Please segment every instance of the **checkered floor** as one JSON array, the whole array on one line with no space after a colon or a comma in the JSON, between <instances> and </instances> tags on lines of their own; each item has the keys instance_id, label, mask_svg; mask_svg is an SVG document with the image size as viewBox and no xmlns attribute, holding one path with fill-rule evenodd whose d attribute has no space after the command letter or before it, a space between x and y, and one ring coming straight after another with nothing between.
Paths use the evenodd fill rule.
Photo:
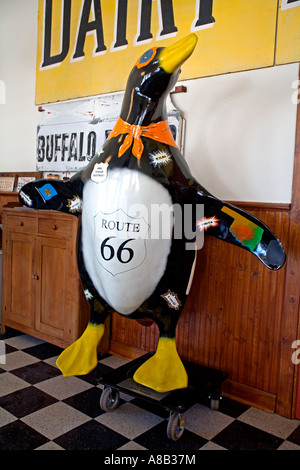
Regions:
<instances>
[{"instance_id":1,"label":"checkered floor","mask_svg":"<svg viewBox=\"0 0 300 470\"><path fill-rule=\"evenodd\" d=\"M219 411L215 411L201 404L195 404L185 412L186 424L182 437L177 441L170 440L166 433L168 412L162 408L150 405L141 400L121 393L119 407L113 412L104 412L100 407L99 402L102 388L97 379L105 372L119 367L125 363L124 359L111 355L100 358L97 368L87 376L81 377L64 378L56 367L55 361L61 349L30 336L8 329L5 335L0 336L1 344L5 343L6 363L0 363L0 450L31 450L35 449L48 450L80 450L127 451L142 450L170 452L193 452L197 450L300 450L300 420L291 420L240 404L224 397L220 402Z\"/></svg>"}]
</instances>

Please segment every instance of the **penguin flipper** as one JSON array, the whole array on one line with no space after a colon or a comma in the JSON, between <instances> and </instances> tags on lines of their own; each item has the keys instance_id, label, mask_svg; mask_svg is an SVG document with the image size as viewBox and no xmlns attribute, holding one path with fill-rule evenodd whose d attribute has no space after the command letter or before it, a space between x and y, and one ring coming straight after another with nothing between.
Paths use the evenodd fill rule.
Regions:
<instances>
[{"instance_id":1,"label":"penguin flipper","mask_svg":"<svg viewBox=\"0 0 300 470\"><path fill-rule=\"evenodd\" d=\"M89 323L86 328L81 337L63 351L57 359L56 364L63 374L66 377L78 375L85 375L92 371L97 365L97 347L104 333L105 328L103 324L95 324Z\"/></svg>"},{"instance_id":2,"label":"penguin flipper","mask_svg":"<svg viewBox=\"0 0 300 470\"><path fill-rule=\"evenodd\" d=\"M55 210L76 215L80 214L81 198L81 187L80 180L76 180L73 182L69 181L65 182L60 180L45 179L31 182L23 186L19 192L19 201L24 205L33 209L48 210Z\"/></svg>"},{"instance_id":3,"label":"penguin flipper","mask_svg":"<svg viewBox=\"0 0 300 470\"><path fill-rule=\"evenodd\" d=\"M138 383L157 391L161 393L177 389L188 387L188 377L185 369L176 349L175 338L160 337L158 343L157 350L153 356L140 366L134 374L133 379Z\"/></svg>"},{"instance_id":4,"label":"penguin flipper","mask_svg":"<svg viewBox=\"0 0 300 470\"><path fill-rule=\"evenodd\" d=\"M260 220L248 212L220 200L210 195L198 194L198 204L204 204L204 218L197 222L197 226L200 231L204 230L206 234L248 250L253 254L267 267L272 270L278 270L284 265L286 257L284 250L280 242L267 226Z\"/></svg>"}]
</instances>

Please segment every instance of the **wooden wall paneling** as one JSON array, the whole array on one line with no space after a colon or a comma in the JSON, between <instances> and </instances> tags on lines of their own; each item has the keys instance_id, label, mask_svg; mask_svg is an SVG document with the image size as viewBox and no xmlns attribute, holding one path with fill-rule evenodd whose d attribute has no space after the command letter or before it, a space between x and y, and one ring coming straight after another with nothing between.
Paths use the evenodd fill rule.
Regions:
<instances>
[{"instance_id":1,"label":"wooden wall paneling","mask_svg":"<svg viewBox=\"0 0 300 470\"><path fill-rule=\"evenodd\" d=\"M258 266L256 260L251 257L251 262L252 267L249 273L249 280L250 290L249 301L246 306L247 310L247 315L245 327L248 331L252 325L252 337L247 341L246 356L244 370L244 376L239 381L252 387L261 389L267 392L275 393L274 389L270 388L268 376L276 374L276 370L273 370L273 365L270 361L270 356L272 352L278 350L278 326L281 316L281 306L275 303L274 295L279 285L279 279L284 279L283 273L275 273L267 270L262 266ZM266 217L260 212L255 214L271 226L271 222L267 212ZM245 300L247 303L247 296Z\"/></svg>"},{"instance_id":2,"label":"wooden wall paneling","mask_svg":"<svg viewBox=\"0 0 300 470\"><path fill-rule=\"evenodd\" d=\"M206 365L226 370L233 380L254 387L261 384L263 377L267 378L266 390L273 391L269 383L270 379L267 375L276 372L274 365L270 372L269 361L270 355L274 353L278 343L279 319L276 323L273 318L281 318L280 301L276 308L276 297L278 290L278 282L282 282L284 275L281 271L275 273L268 270L261 265L258 260L246 252L212 239L207 238L203 252L200 256L201 260L198 264L194 284L178 326L178 336L180 336L181 326L185 321L188 310L196 313L198 327L193 324L191 328L192 334L200 340L191 344L193 351L189 351L188 358ZM261 301L263 292L268 292L266 306L262 308ZM212 253L218 260L214 263L211 258ZM214 293L218 280L218 293ZM207 284L207 279L211 283L211 289ZM262 213L254 214L264 218Z\"/></svg>"},{"instance_id":3,"label":"wooden wall paneling","mask_svg":"<svg viewBox=\"0 0 300 470\"><path fill-rule=\"evenodd\" d=\"M260 390L265 393L270 393L276 396L276 391L278 376L278 360L272 360L272 358L278 358L280 338L279 334L282 311L282 302L277 297L277 293L283 293L285 276L284 269L278 272L272 272L259 265L252 256L250 261L252 268L247 272L246 270L244 283L248 284L251 297L243 296L246 301L245 308L245 319L243 330L246 335L246 340L245 355L240 354L240 367L243 371L243 375L232 375L232 379L239 383L251 387L251 394L254 394L254 390ZM254 213L273 228L269 216L264 217L262 213ZM286 240L284 234L279 231L278 234L283 241ZM246 395L243 390L243 396L246 400ZM272 407L276 401L272 399ZM240 346L238 351L241 352Z\"/></svg>"},{"instance_id":4,"label":"wooden wall paneling","mask_svg":"<svg viewBox=\"0 0 300 470\"><path fill-rule=\"evenodd\" d=\"M276 282L272 282L271 278L268 287L270 290L269 296L270 300L269 309L271 313L270 318L270 330L272 341L270 344L269 353L265 358L264 367L264 376L269 379L269 388L267 388L277 395L278 391L278 365L280 361L281 326L282 321L282 317L284 314L283 308L284 296L284 289L286 274L286 266L276 274ZM287 252L288 250L289 211L285 213L282 213L277 215L274 225L274 232L280 234L286 250ZM274 311L274 317L271 316Z\"/></svg>"}]
</instances>

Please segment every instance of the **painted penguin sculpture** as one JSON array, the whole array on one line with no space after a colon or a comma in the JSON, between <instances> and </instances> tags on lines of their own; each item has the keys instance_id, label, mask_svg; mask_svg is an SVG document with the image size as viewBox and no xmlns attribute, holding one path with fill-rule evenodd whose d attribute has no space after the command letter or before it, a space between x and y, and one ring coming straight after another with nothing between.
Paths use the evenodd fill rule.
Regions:
<instances>
[{"instance_id":1,"label":"painted penguin sculpture","mask_svg":"<svg viewBox=\"0 0 300 470\"><path fill-rule=\"evenodd\" d=\"M90 307L90 321L82 336L58 356L57 365L65 376L88 374L97 364L97 346L104 332L104 321L110 312L114 311L133 319L150 319L157 323L160 335L156 353L139 367L134 376L135 381L160 392L187 387L188 377L176 349L175 329L191 284L197 248L186 249L188 240L183 229L182 236L174 236L176 224L180 224L176 218L163 215L163 225L149 217L153 209L174 206L181 208L204 205L204 215L199 221L195 214L190 221L194 231L205 229L205 233L245 249L256 256L270 269L277 270L284 264L285 254L279 241L262 222L246 212L215 198L194 179L171 134L167 120L166 99L177 80L181 66L196 47L197 35L191 34L167 48L153 48L144 53L133 67L128 80L120 115L108 139L86 167L68 181L42 180L26 184L20 192L20 201L29 207L61 211L82 216L78 244L78 267L84 291Z\"/></svg>"}]
</instances>

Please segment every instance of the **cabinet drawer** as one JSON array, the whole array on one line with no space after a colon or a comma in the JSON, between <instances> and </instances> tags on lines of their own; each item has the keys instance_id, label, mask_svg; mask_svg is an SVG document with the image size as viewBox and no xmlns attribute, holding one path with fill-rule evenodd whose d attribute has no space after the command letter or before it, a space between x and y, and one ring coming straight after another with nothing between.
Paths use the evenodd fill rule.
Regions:
<instances>
[{"instance_id":1,"label":"cabinet drawer","mask_svg":"<svg viewBox=\"0 0 300 470\"><path fill-rule=\"evenodd\" d=\"M53 235L70 238L72 235L72 230L73 226L72 221L61 220L52 218L50 219L39 219L38 222L38 232L42 234Z\"/></svg>"},{"instance_id":2,"label":"cabinet drawer","mask_svg":"<svg viewBox=\"0 0 300 470\"><path fill-rule=\"evenodd\" d=\"M28 217L20 215L21 216L18 215L14 216L8 216L7 219L7 229L10 230L19 232L30 233L34 233L36 230L36 219L32 217Z\"/></svg>"}]
</instances>

